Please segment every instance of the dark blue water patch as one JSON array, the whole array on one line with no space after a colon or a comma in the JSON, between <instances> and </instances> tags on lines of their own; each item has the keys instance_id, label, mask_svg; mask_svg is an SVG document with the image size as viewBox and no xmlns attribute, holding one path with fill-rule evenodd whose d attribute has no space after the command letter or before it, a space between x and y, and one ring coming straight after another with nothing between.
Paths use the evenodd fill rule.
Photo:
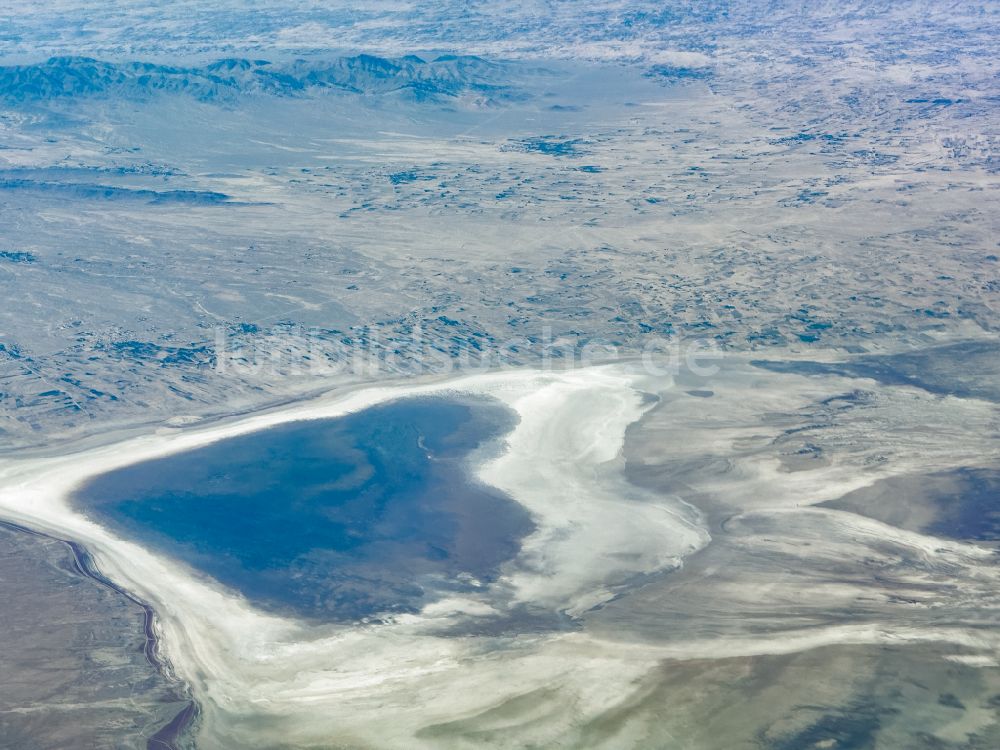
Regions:
<instances>
[{"instance_id":1,"label":"dark blue water patch","mask_svg":"<svg viewBox=\"0 0 1000 750\"><path fill-rule=\"evenodd\" d=\"M808 375L830 375L873 379L885 385L894 386L903 385L917 387L934 394L987 400L1000 403L1000 343L993 341L973 341L943 345L905 353L885 355L861 355L842 362L788 361L754 360L752 365L774 372Z\"/></svg>"},{"instance_id":2,"label":"dark blue water patch","mask_svg":"<svg viewBox=\"0 0 1000 750\"><path fill-rule=\"evenodd\" d=\"M499 491L476 482L467 470L469 454L487 448L516 424L513 413L493 401L436 397L393 401L340 418L292 423L215 443L189 452L126 467L95 478L77 492L73 502L87 514L121 534L202 571L266 609L311 619L350 621L386 613L412 612L447 591L463 591L496 578L501 564L518 553L521 539L534 528L527 511Z\"/></svg>"},{"instance_id":3,"label":"dark blue water patch","mask_svg":"<svg viewBox=\"0 0 1000 750\"><path fill-rule=\"evenodd\" d=\"M944 492L930 493L938 509L938 517L925 530L931 534L952 538L991 542L1000 542L1000 470L963 468L941 476L952 481L956 489L949 493Z\"/></svg>"},{"instance_id":4,"label":"dark blue water patch","mask_svg":"<svg viewBox=\"0 0 1000 750\"><path fill-rule=\"evenodd\" d=\"M945 538L1000 544L1000 469L984 467L963 467L947 471L885 478L834 500L825 502L821 506L855 513L906 529Z\"/></svg>"}]
</instances>

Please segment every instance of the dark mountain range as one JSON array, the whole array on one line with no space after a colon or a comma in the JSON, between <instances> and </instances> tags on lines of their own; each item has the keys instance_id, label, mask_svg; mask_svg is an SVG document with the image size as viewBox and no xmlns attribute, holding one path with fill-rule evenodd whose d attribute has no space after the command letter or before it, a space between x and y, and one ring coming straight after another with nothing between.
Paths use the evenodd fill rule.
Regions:
<instances>
[{"instance_id":1,"label":"dark mountain range","mask_svg":"<svg viewBox=\"0 0 1000 750\"><path fill-rule=\"evenodd\" d=\"M53 57L41 63L0 67L0 97L11 102L38 101L78 97L146 98L162 93L182 93L203 101L230 100L242 95L304 96L329 90L371 95L402 94L421 100L445 100L469 95L503 100L514 95L504 76L505 66L476 57L447 55L428 60L412 55L399 58L385 58L364 54L322 61L300 60L280 64L258 59L231 58L196 67L173 66L139 61L113 62L75 56Z\"/></svg>"}]
</instances>

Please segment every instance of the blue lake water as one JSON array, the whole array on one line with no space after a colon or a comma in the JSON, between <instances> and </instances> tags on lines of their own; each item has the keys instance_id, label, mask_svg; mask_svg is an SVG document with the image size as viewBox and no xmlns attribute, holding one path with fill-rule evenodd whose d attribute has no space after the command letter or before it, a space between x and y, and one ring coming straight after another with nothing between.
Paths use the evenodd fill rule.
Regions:
<instances>
[{"instance_id":1,"label":"blue lake water","mask_svg":"<svg viewBox=\"0 0 1000 750\"><path fill-rule=\"evenodd\" d=\"M443 592L464 589L495 578L500 565L518 553L520 540L534 528L526 511L500 492L473 481L467 466L469 453L490 444L514 427L515 415L494 401L435 397L397 400L335 419L291 423L172 456L126 467L95 478L75 493L74 503L91 517L122 534L187 563L241 593L261 607L313 619L352 620L381 613L414 611Z\"/></svg>"}]
</instances>

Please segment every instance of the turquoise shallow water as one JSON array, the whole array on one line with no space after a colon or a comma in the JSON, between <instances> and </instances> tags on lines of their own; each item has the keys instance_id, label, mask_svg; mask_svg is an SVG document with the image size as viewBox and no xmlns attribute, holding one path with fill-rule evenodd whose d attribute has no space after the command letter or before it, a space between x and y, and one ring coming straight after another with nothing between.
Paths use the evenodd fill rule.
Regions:
<instances>
[{"instance_id":1,"label":"turquoise shallow water","mask_svg":"<svg viewBox=\"0 0 1000 750\"><path fill-rule=\"evenodd\" d=\"M398 400L335 419L292 423L223 441L182 454L130 466L95 478L77 492L74 503L92 517L124 535L189 564L239 592L266 609L326 620L352 620L381 613L412 611L446 591L462 590L495 577L501 564L518 553L520 539L534 528L525 510L497 490L476 483L467 472L467 455L512 430L515 416L494 401L436 398Z\"/></svg>"}]
</instances>

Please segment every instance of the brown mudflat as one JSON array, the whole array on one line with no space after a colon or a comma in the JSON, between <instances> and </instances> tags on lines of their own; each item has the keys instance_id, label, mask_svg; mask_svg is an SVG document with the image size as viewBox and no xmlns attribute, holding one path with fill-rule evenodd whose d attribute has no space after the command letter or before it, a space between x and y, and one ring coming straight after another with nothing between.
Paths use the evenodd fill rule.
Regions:
<instances>
[{"instance_id":1,"label":"brown mudflat","mask_svg":"<svg viewBox=\"0 0 1000 750\"><path fill-rule=\"evenodd\" d=\"M148 637L148 609L93 575L83 551L64 542L0 524L0 699L0 748L116 748L179 747L185 744L176 737L190 721L175 721L191 704L182 686L163 675Z\"/></svg>"}]
</instances>

